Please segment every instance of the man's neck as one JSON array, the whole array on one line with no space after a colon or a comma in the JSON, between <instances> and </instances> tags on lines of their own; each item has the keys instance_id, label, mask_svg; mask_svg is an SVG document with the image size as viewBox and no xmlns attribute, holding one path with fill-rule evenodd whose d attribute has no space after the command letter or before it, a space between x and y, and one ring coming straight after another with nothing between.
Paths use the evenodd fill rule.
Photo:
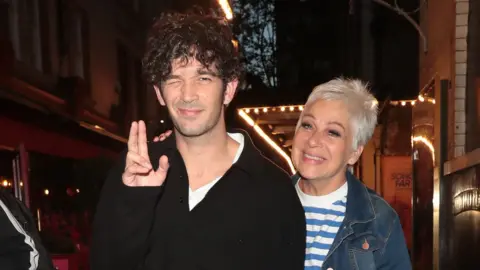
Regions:
<instances>
[{"instance_id":1,"label":"man's neck","mask_svg":"<svg viewBox=\"0 0 480 270\"><path fill-rule=\"evenodd\" d=\"M228 136L225 128L215 128L202 136L190 138L182 136L176 132L176 141L177 147L185 162L188 171L197 174L202 174L206 171L216 171L223 164L227 161L231 163L232 162L239 144Z\"/></svg>"}]
</instances>

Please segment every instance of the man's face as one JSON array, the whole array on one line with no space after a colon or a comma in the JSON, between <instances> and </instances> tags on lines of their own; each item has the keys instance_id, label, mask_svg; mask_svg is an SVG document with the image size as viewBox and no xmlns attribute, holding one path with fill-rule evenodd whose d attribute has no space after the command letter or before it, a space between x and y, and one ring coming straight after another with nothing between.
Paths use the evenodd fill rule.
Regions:
<instances>
[{"instance_id":1,"label":"man's face","mask_svg":"<svg viewBox=\"0 0 480 270\"><path fill-rule=\"evenodd\" d=\"M162 106L166 106L169 112L176 130L182 135L188 137L194 137L203 135L211 131L217 127L224 121L224 106L230 103L234 96L238 82L236 80L228 83L225 87L220 77L218 77L216 68L213 66L209 68L205 67L195 59L189 59L187 63L177 60L172 62L172 72L161 85L161 90L155 86L157 97Z\"/></svg>"}]
</instances>

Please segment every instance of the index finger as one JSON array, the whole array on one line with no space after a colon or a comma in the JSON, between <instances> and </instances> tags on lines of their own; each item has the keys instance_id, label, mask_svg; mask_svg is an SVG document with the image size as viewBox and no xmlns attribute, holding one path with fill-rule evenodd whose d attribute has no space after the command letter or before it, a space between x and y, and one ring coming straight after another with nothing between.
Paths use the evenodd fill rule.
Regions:
<instances>
[{"instance_id":1,"label":"index finger","mask_svg":"<svg viewBox=\"0 0 480 270\"><path fill-rule=\"evenodd\" d=\"M128 151L138 153L138 125L136 121L133 121L131 125L128 141Z\"/></svg>"}]
</instances>

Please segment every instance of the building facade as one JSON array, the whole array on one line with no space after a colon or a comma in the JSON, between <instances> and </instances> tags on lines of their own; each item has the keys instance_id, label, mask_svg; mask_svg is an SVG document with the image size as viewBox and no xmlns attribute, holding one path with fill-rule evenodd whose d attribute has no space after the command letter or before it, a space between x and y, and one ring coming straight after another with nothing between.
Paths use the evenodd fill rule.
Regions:
<instances>
[{"instance_id":1,"label":"building facade","mask_svg":"<svg viewBox=\"0 0 480 270\"><path fill-rule=\"evenodd\" d=\"M120 152L124 150L131 121L142 119L147 122L149 137L164 131L168 122L166 111L160 108L153 90L147 87L142 79L141 62L147 30L155 16L167 9L184 9L192 5L192 1L136 1L122 0L115 1L35 0L0 1L0 187L16 193L29 207L37 219L39 228L47 247L52 254L76 254L70 258L76 268L87 262L80 250L89 244L89 227L102 184L112 164ZM202 6L213 6L217 2L203 1Z\"/></svg>"},{"instance_id":2,"label":"building facade","mask_svg":"<svg viewBox=\"0 0 480 270\"><path fill-rule=\"evenodd\" d=\"M479 68L480 62L479 51L480 2L471 0L438 0L422 7L420 25L428 46L426 51L420 50L420 88L425 90L419 94L433 97L436 102L433 106L416 106L413 111L412 136L424 136L424 142L413 142L413 154L414 190L414 228L418 239L417 248L413 255L415 265L419 269L478 269L475 256L480 245L480 239L477 233L480 220L480 178L478 171L480 162L479 125ZM426 147L429 143L432 147Z\"/></svg>"}]
</instances>

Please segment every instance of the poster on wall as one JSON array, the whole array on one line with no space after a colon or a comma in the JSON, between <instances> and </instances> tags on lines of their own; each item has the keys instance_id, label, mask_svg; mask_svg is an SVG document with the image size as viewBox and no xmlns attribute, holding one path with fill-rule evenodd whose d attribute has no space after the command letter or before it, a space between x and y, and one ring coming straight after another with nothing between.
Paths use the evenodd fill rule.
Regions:
<instances>
[{"instance_id":1,"label":"poster on wall","mask_svg":"<svg viewBox=\"0 0 480 270\"><path fill-rule=\"evenodd\" d=\"M412 178L412 163L411 156L383 156L381 169L382 171L382 194L384 198L395 210L398 214L402 225L408 246L411 247L411 241L412 205L412 189L413 185Z\"/></svg>"}]
</instances>

